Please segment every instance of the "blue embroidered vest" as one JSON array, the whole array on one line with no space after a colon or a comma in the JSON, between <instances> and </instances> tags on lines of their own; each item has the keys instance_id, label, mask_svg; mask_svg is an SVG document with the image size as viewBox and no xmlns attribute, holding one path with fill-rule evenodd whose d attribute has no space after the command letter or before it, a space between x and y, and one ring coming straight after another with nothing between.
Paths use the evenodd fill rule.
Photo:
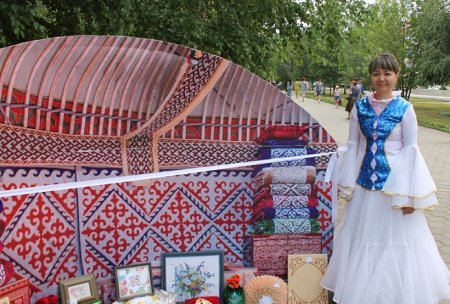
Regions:
<instances>
[{"instance_id":1,"label":"blue embroidered vest","mask_svg":"<svg viewBox=\"0 0 450 304\"><path fill-rule=\"evenodd\" d=\"M372 190L381 190L385 183L390 172L390 168L385 154L384 147L385 141L392 131L401 121L405 112L410 105L410 103L399 97L394 98L378 116L374 111L367 97L365 97L355 104L357 108L358 118L361 131L367 140L366 151L362 163L360 172L356 183L366 188ZM375 153L373 153L372 148L375 144L376 148ZM374 169L371 164L375 160Z\"/></svg>"}]
</instances>

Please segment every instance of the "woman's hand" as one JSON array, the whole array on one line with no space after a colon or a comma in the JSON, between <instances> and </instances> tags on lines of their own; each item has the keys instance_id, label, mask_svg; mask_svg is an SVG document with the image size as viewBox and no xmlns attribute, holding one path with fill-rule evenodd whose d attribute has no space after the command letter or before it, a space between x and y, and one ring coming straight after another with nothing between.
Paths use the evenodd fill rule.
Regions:
<instances>
[{"instance_id":1,"label":"woman's hand","mask_svg":"<svg viewBox=\"0 0 450 304\"><path fill-rule=\"evenodd\" d=\"M413 213L415 209L411 207L402 207L401 209L403 213L403 215L411 214Z\"/></svg>"}]
</instances>

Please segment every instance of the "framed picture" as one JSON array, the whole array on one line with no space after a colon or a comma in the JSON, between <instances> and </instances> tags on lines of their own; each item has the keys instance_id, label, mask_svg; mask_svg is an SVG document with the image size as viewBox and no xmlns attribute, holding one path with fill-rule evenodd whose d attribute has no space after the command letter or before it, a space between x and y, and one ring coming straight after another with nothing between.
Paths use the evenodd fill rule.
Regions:
<instances>
[{"instance_id":1,"label":"framed picture","mask_svg":"<svg viewBox=\"0 0 450 304\"><path fill-rule=\"evenodd\" d=\"M0 299L0 304L10 304L9 297L5 297L5 298Z\"/></svg>"},{"instance_id":2,"label":"framed picture","mask_svg":"<svg viewBox=\"0 0 450 304\"><path fill-rule=\"evenodd\" d=\"M215 296L222 297L223 283L223 251L206 251L202 252L174 253L162 253L161 259L162 265L162 288L167 291L175 294L176 302L182 302L191 298L206 296Z\"/></svg>"},{"instance_id":3,"label":"framed picture","mask_svg":"<svg viewBox=\"0 0 450 304\"><path fill-rule=\"evenodd\" d=\"M152 279L151 263L139 263L130 265L117 267L115 269L115 273L116 291L118 300L121 301L141 296L150 295L154 294L154 289Z\"/></svg>"},{"instance_id":4,"label":"framed picture","mask_svg":"<svg viewBox=\"0 0 450 304\"><path fill-rule=\"evenodd\" d=\"M94 274L86 275L65 280L59 281L58 285L60 290L61 302L63 304L69 304L71 300L75 300L79 303L86 303L94 301L99 299L99 297Z\"/></svg>"}]
</instances>

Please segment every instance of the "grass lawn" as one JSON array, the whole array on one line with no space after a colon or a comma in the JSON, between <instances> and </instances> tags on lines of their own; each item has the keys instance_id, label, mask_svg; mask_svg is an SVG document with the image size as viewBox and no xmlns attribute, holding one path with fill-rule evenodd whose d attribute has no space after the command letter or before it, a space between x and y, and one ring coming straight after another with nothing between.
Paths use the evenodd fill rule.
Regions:
<instances>
[{"instance_id":1,"label":"grass lawn","mask_svg":"<svg viewBox=\"0 0 450 304\"><path fill-rule=\"evenodd\" d=\"M417 116L418 124L422 126L450 133L450 102L441 101L433 99L412 97L410 101L413 105ZM335 104L333 96L326 95L322 95L321 101L332 104ZM345 96L341 96L342 100L342 106L345 107L346 103ZM315 97L312 92L308 92L307 97L315 99Z\"/></svg>"},{"instance_id":2,"label":"grass lawn","mask_svg":"<svg viewBox=\"0 0 450 304\"><path fill-rule=\"evenodd\" d=\"M422 126L450 133L450 102L428 103L430 102L413 102L414 108L417 116L418 124Z\"/></svg>"}]
</instances>

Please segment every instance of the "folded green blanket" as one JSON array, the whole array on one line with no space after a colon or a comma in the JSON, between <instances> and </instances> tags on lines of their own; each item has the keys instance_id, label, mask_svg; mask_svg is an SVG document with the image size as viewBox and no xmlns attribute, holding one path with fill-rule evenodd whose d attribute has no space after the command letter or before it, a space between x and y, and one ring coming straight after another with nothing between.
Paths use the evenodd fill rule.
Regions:
<instances>
[{"instance_id":1,"label":"folded green blanket","mask_svg":"<svg viewBox=\"0 0 450 304\"><path fill-rule=\"evenodd\" d=\"M253 225L253 229L255 234L272 234L295 233L316 233L320 231L320 223L315 219L266 219L258 222Z\"/></svg>"}]
</instances>

